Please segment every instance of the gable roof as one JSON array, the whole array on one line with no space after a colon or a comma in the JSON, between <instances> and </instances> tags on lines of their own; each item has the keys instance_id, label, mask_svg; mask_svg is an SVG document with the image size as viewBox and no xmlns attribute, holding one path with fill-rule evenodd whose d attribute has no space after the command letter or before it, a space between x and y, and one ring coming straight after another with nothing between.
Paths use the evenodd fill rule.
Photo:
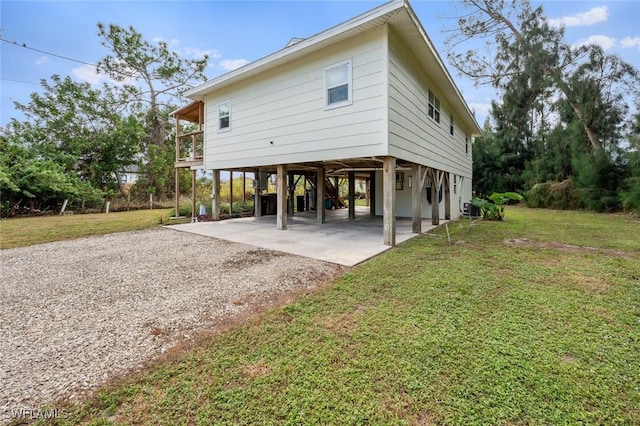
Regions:
<instances>
[{"instance_id":1,"label":"gable roof","mask_svg":"<svg viewBox=\"0 0 640 426\"><path fill-rule=\"evenodd\" d=\"M193 100L203 100L205 95L221 88L279 66L315 51L383 25L389 24L407 47L413 52L423 68L429 70L429 76L445 93L445 97L455 110L463 112L462 116L464 125L474 135L479 135L482 131L435 48L407 0L392 0L351 19L305 39L289 44L284 48L269 55L206 82L185 92L185 96Z\"/></svg>"}]
</instances>

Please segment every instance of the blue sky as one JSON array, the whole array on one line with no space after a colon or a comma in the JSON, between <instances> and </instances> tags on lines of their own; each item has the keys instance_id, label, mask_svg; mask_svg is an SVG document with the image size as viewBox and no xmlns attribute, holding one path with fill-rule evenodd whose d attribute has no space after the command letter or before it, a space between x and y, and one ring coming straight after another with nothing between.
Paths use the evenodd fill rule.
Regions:
<instances>
[{"instance_id":1,"label":"blue sky","mask_svg":"<svg viewBox=\"0 0 640 426\"><path fill-rule=\"evenodd\" d=\"M132 26L148 40L161 39L185 57L197 57L206 52L210 58L206 76L212 78L243 64L260 58L282 48L293 37L307 37L340 23L383 3L384 1L107 1L2 1L0 2L1 38L35 49L94 64L108 52L100 44L96 26L98 22ZM640 70L640 1L532 1L533 5L543 4L546 16L566 25L567 41L571 43L595 42L602 45L609 53L617 53ZM96 75L94 67L11 44L3 41L0 45L1 65L1 98L0 125L4 125L13 117L22 118L12 102L28 103L30 93L39 90L38 82L55 74L97 84L105 78ZM455 27L456 2L415 0L411 4L437 49L446 61L444 42L447 36L446 30ZM457 76L455 70L448 68L471 108L476 111L478 122L482 125L492 98L496 96L494 91L487 87L476 88L471 81Z\"/></svg>"}]
</instances>

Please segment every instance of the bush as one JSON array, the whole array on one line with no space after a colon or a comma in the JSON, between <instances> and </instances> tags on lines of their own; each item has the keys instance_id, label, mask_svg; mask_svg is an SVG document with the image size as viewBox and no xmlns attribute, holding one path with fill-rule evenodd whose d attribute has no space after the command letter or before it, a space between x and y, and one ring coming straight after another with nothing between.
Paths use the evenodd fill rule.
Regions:
<instances>
[{"instance_id":1,"label":"bush","mask_svg":"<svg viewBox=\"0 0 640 426\"><path fill-rule=\"evenodd\" d=\"M501 221L504 217L504 206L512 201L521 201L523 198L519 193L509 192L499 193L495 192L490 195L489 200L475 197L471 200L472 204L480 210L484 219Z\"/></svg>"},{"instance_id":2,"label":"bush","mask_svg":"<svg viewBox=\"0 0 640 426\"><path fill-rule=\"evenodd\" d=\"M623 204L623 210L626 212L635 212L640 213L640 177L632 177L627 179L628 190L621 192L621 200Z\"/></svg>"},{"instance_id":3,"label":"bush","mask_svg":"<svg viewBox=\"0 0 640 426\"><path fill-rule=\"evenodd\" d=\"M537 208L568 209L577 209L582 207L582 203L571 179L567 179L561 182L550 182L535 184L526 195L526 203L528 207Z\"/></svg>"}]
</instances>

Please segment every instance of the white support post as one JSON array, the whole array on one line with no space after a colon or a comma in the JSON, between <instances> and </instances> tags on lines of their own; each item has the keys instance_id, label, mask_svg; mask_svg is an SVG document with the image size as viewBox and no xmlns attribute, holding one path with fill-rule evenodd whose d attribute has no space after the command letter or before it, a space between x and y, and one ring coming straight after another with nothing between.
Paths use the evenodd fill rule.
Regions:
<instances>
[{"instance_id":1,"label":"white support post","mask_svg":"<svg viewBox=\"0 0 640 426\"><path fill-rule=\"evenodd\" d=\"M220 197L220 170L213 170L212 175L213 173L212 182L212 192L211 196L212 200L212 218L215 222L220 220L220 206L221 202Z\"/></svg>"},{"instance_id":2,"label":"white support post","mask_svg":"<svg viewBox=\"0 0 640 426\"><path fill-rule=\"evenodd\" d=\"M348 192L349 190L348 199L349 204L348 207L348 216L349 220L355 220L355 171L348 171Z\"/></svg>"},{"instance_id":3,"label":"white support post","mask_svg":"<svg viewBox=\"0 0 640 426\"><path fill-rule=\"evenodd\" d=\"M319 223L325 223L326 216L325 201L325 171L323 167L322 167L317 170L316 189L316 207L317 217L316 221Z\"/></svg>"},{"instance_id":4,"label":"white support post","mask_svg":"<svg viewBox=\"0 0 640 426\"><path fill-rule=\"evenodd\" d=\"M443 181L444 185L444 190L445 210L445 220L451 220L451 190L450 173L445 171L443 175L444 177Z\"/></svg>"},{"instance_id":5,"label":"white support post","mask_svg":"<svg viewBox=\"0 0 640 426\"><path fill-rule=\"evenodd\" d=\"M385 156L383 164L383 244L391 246L395 246L396 240L396 185L396 158L391 156Z\"/></svg>"},{"instance_id":6,"label":"white support post","mask_svg":"<svg viewBox=\"0 0 640 426\"><path fill-rule=\"evenodd\" d=\"M432 193L432 224L438 226L440 221L439 196L439 190L442 183L443 176L443 172L435 169L431 169L432 173L432 185L431 189Z\"/></svg>"},{"instance_id":7,"label":"white support post","mask_svg":"<svg viewBox=\"0 0 640 426\"><path fill-rule=\"evenodd\" d=\"M262 217L262 211L261 207L262 203L262 193L261 188L262 182L260 182L260 174L257 168L254 173L255 174L254 179L254 217Z\"/></svg>"},{"instance_id":8,"label":"white support post","mask_svg":"<svg viewBox=\"0 0 640 426\"><path fill-rule=\"evenodd\" d=\"M276 189L277 196L277 226L276 226L278 230L286 230L287 228L287 169L286 165L277 165L277 191Z\"/></svg>"},{"instance_id":9,"label":"white support post","mask_svg":"<svg viewBox=\"0 0 640 426\"><path fill-rule=\"evenodd\" d=\"M369 188L369 198L370 216L375 216L376 212L376 172L371 170L368 184Z\"/></svg>"},{"instance_id":10,"label":"white support post","mask_svg":"<svg viewBox=\"0 0 640 426\"><path fill-rule=\"evenodd\" d=\"M422 166L417 164L413 164L412 169L411 185L412 185L411 191L412 195L412 232L419 234L422 232L421 223L422 225L422 212L421 208L422 190Z\"/></svg>"}]
</instances>

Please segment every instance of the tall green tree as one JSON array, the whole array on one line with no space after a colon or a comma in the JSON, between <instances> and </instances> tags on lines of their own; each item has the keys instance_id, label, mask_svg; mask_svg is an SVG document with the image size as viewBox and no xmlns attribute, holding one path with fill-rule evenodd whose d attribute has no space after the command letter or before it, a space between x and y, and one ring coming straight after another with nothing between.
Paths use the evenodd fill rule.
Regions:
<instances>
[{"instance_id":1,"label":"tall green tree","mask_svg":"<svg viewBox=\"0 0 640 426\"><path fill-rule=\"evenodd\" d=\"M41 80L42 93L32 93L28 104L15 103L16 108L24 113L26 119L22 121L12 120L10 127L10 132L41 159L51 161L61 166L64 173L73 174L97 188L105 190L109 184L115 187L118 182L118 174L125 166L133 164L140 149L140 142L144 135L141 123L132 116L128 115L125 107L128 100L127 93L112 86L104 85L102 90L92 89L90 84L74 82L70 77L63 78L55 74L49 81Z\"/></svg>"},{"instance_id":2,"label":"tall green tree","mask_svg":"<svg viewBox=\"0 0 640 426\"><path fill-rule=\"evenodd\" d=\"M607 54L596 45L573 46L564 41L564 29L552 26L543 14L542 7L532 8L528 1L482 0L463 0L463 5L467 13L458 20L458 29L448 41L450 60L461 73L475 79L477 84L490 84L502 91L502 102L493 104L491 137L482 136L492 147L488 150L484 143L477 146L484 149L482 161L499 169L494 175L492 190L529 190L534 186L550 180L559 181L570 179L575 183L584 205L597 210L609 210L620 205L619 192L628 172L625 162L625 135L628 112L625 97L638 92L640 85L637 70L617 56ZM474 39L488 40L489 51L474 48L460 51L465 42ZM573 184L560 187L570 188Z\"/></svg>"},{"instance_id":3,"label":"tall green tree","mask_svg":"<svg viewBox=\"0 0 640 426\"><path fill-rule=\"evenodd\" d=\"M514 79L525 74L532 87L550 87L562 94L580 122L591 147L597 150L602 149L602 135L597 123L597 110L591 107L590 98L585 98L582 83L586 78L594 83L593 88L600 92L600 97L605 98L628 89L635 91L639 89L637 72L618 57L603 54L602 50L592 45L573 46L564 41L564 29L551 26L543 13L542 7L532 8L528 0L519 1L491 0L462 0L466 14L458 19L458 28L448 40L449 59L458 71L482 84L489 83L496 87L504 88ZM486 40L489 47L488 54L482 49L473 48L460 52L459 48L472 38Z\"/></svg>"},{"instance_id":4,"label":"tall green tree","mask_svg":"<svg viewBox=\"0 0 640 426\"><path fill-rule=\"evenodd\" d=\"M624 211L635 211L640 212L640 97L636 102L636 112L633 117L630 124L631 129L628 136L629 149L628 149L624 160L628 169L628 174L624 182L623 190L621 195Z\"/></svg>"},{"instance_id":5,"label":"tall green tree","mask_svg":"<svg viewBox=\"0 0 640 426\"><path fill-rule=\"evenodd\" d=\"M106 25L98 23L98 32L102 45L109 49L110 53L98 62L98 71L123 84L123 88L132 96L130 108L144 117L146 134L145 145L145 177L141 183L146 185L148 191L161 197L170 189L171 163L172 155L171 150L165 148L166 135L170 133L169 128L168 115L179 102L180 95L186 90L205 80L204 72L209 57L189 60L182 58L163 41L152 43L147 40L131 26L126 28L114 24Z\"/></svg>"}]
</instances>

